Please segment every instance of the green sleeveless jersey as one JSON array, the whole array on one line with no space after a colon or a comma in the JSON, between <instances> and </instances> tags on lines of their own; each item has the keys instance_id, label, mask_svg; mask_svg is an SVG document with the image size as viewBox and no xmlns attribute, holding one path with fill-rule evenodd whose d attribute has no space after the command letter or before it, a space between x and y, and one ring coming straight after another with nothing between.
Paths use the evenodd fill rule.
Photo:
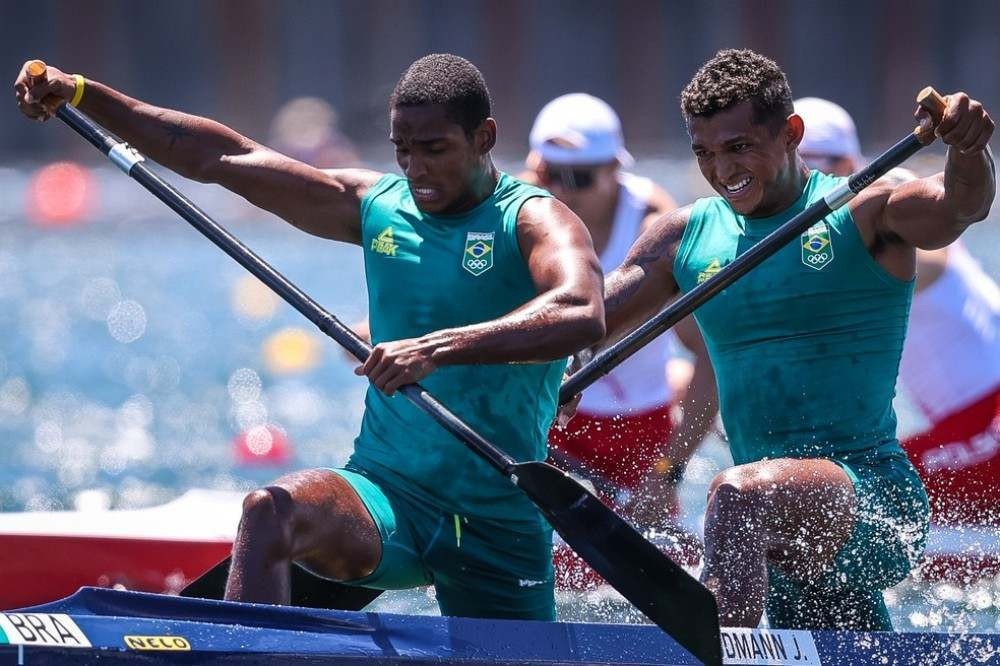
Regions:
<instances>
[{"instance_id":1,"label":"green sleeveless jersey","mask_svg":"<svg viewBox=\"0 0 1000 666\"><path fill-rule=\"evenodd\" d=\"M552 196L502 173L493 194L473 209L456 216L435 216L420 212L413 200L406 179L390 174L380 179L361 201L362 241L369 298L370 325L373 343L418 337L440 329L459 327L495 319L513 311L538 294L518 244L516 221L521 205L530 198ZM389 397L369 386L361 429L351 462L401 490L451 513L538 523L540 515L520 490L400 394ZM547 434L555 414L565 361L534 364L495 364L440 366L420 383L465 422L518 461L546 459Z\"/></svg>"},{"instance_id":2,"label":"green sleeveless jersey","mask_svg":"<svg viewBox=\"0 0 1000 666\"><path fill-rule=\"evenodd\" d=\"M904 282L888 274L868 252L847 206L842 206L695 312L717 376L721 413L736 465L776 457L824 457L839 458L899 450L892 404L914 282ZM685 293L704 281L787 221L845 180L813 171L799 199L788 209L770 218L741 217L721 196L696 201L674 264L676 281Z\"/></svg>"}]
</instances>

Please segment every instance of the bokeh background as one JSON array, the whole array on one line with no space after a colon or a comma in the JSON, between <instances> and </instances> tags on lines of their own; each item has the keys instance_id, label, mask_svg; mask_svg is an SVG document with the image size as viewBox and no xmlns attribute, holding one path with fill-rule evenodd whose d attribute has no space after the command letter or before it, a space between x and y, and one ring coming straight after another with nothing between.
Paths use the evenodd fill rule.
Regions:
<instances>
[{"instance_id":1,"label":"bokeh background","mask_svg":"<svg viewBox=\"0 0 1000 666\"><path fill-rule=\"evenodd\" d=\"M993 109L1000 100L1000 81L992 65L1000 60L1000 5L989 0L969 0L956 4L922 0L705 0L619 0L482 0L173 0L169 2L101 0L3 1L0 58L12 75L29 54L109 83L144 99L223 119L250 136L264 136L277 109L292 96L316 95L335 105L345 132L357 143L377 149L387 135L386 99L400 73L414 59L429 52L450 51L469 58L481 68L492 90L501 131L500 154L515 155L524 149L533 115L549 98L580 89L605 99L620 111L630 144L640 153L661 154L686 148L676 101L680 90L700 64L721 47L751 47L773 57L785 68L796 96L816 95L837 100L856 118L864 144L875 149L894 140L918 90L931 83L943 91L969 89ZM14 156L67 155L73 148L49 131L43 138L12 122L0 125L0 153Z\"/></svg>"},{"instance_id":2,"label":"bokeh background","mask_svg":"<svg viewBox=\"0 0 1000 666\"><path fill-rule=\"evenodd\" d=\"M496 158L507 171L520 169L532 120L545 101L565 92L584 91L602 97L618 109L638 172L656 179L683 203L707 192L690 157L676 98L698 66L720 48L748 46L775 58L788 74L795 96L818 95L838 102L855 116L866 153L875 155L911 129L915 93L929 83L943 92L966 90L996 114L1000 106L999 2L753 0L688 2L639 0L361 1L174 0L166 2L2 0L0 4L0 68L11 83L25 59L37 57L69 72L81 72L144 100L212 117L320 166L359 165L392 171L386 100L398 76L414 58L444 50L468 57L482 69L491 88L501 133ZM24 121L9 96L0 121L0 511L151 506L193 487L246 490L292 468L343 463L357 429L365 385L354 376L347 358L245 272L58 122L43 124ZM307 237L218 188L169 179L321 304L348 322L362 318L366 305L361 257L355 248ZM995 630L1000 622L1000 583L984 578L962 586L905 584L889 596L897 624L903 628ZM713 440L695 460L682 490L691 517L704 506L705 484L728 460L724 445ZM994 277L999 276L997 212L967 235L967 245ZM563 616L632 621L638 618L606 600L579 596L562 601ZM910 165L922 175L940 169L944 151L933 146ZM397 609L432 611L430 600L420 593L384 602ZM901 435L921 428L921 417L900 397Z\"/></svg>"}]
</instances>

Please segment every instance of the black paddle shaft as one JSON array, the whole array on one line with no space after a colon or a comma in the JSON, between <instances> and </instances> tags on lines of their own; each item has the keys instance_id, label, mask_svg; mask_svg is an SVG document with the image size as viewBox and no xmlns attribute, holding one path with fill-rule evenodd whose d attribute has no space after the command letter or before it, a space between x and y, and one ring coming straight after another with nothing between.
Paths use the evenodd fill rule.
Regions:
<instances>
[{"instance_id":1,"label":"black paddle shaft","mask_svg":"<svg viewBox=\"0 0 1000 666\"><path fill-rule=\"evenodd\" d=\"M518 486L531 499L571 547L629 601L704 663L722 664L717 609L713 595L574 479L552 466L538 462L518 463L473 430L416 383L399 389L412 402ZM188 199L143 164L143 156L66 103L57 110L57 116L106 155L118 167L152 193L358 359L364 362L372 347L194 205ZM212 580L221 579L224 562L208 573L217 573Z\"/></svg>"},{"instance_id":2,"label":"black paddle shaft","mask_svg":"<svg viewBox=\"0 0 1000 666\"><path fill-rule=\"evenodd\" d=\"M811 205L767 236L709 279L682 296L613 345L601 351L562 384L559 397L560 404L564 404L626 360L651 341L678 323L705 303L829 214L852 199L857 194L918 151L928 143L925 136L914 131L879 156L865 168L849 177L848 181ZM943 100L931 88L925 88L918 97L918 102L938 115L943 109Z\"/></svg>"}]
</instances>

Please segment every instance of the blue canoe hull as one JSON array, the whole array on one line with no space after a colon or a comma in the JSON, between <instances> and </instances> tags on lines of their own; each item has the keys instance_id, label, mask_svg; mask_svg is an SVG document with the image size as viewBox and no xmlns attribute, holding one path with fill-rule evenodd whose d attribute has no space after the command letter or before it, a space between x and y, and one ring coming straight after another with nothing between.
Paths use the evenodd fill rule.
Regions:
<instances>
[{"instance_id":1,"label":"blue canoe hull","mask_svg":"<svg viewBox=\"0 0 1000 666\"><path fill-rule=\"evenodd\" d=\"M510 621L330 611L200 600L85 587L71 597L42 606L0 614L0 665L22 663L26 666L53 664L175 663L180 664L395 664L642 664L687 666L699 663L668 636L653 626ZM723 632L723 651L728 664L874 664L897 665L1000 664L1000 635L989 634L876 633L736 630Z\"/></svg>"}]
</instances>

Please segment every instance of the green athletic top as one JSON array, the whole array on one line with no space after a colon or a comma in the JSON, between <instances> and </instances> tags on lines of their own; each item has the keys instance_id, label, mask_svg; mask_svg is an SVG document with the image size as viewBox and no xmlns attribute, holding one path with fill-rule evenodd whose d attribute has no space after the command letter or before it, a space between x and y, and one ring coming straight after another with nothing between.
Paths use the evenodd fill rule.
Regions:
<instances>
[{"instance_id":1,"label":"green athletic top","mask_svg":"<svg viewBox=\"0 0 1000 666\"><path fill-rule=\"evenodd\" d=\"M695 312L717 376L721 413L736 464L783 456L844 458L899 450L892 402L914 283L892 277L869 255L847 206L842 206ZM692 289L846 179L812 172L800 197L789 209L767 219L739 216L721 196L699 200L694 204L674 265L676 281L684 292Z\"/></svg>"},{"instance_id":2,"label":"green athletic top","mask_svg":"<svg viewBox=\"0 0 1000 666\"><path fill-rule=\"evenodd\" d=\"M530 198L552 196L502 173L493 194L469 212L452 216L436 216L420 212L413 200L406 179L391 174L381 178L361 201L362 239L369 296L370 325L373 343L417 337L436 330L479 323L501 317L538 295L517 241L516 220L522 204ZM363 420L351 464L370 471L398 490L428 501L449 513L538 523L540 515L519 489L400 394L389 398L373 387L368 387ZM454 365L439 367L420 383L467 424L518 461L546 459L548 431L555 414L565 361L547 363Z\"/></svg>"}]
</instances>

